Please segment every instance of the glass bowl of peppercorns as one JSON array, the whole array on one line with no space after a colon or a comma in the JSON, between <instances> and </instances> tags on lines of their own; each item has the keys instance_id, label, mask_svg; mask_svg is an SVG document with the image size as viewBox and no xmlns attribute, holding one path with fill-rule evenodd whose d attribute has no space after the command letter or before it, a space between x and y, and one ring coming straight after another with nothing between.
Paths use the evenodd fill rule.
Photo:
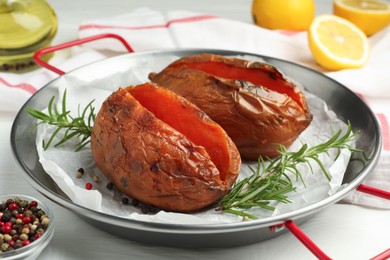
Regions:
<instances>
[{"instance_id":1,"label":"glass bowl of peppercorns","mask_svg":"<svg viewBox=\"0 0 390 260\"><path fill-rule=\"evenodd\" d=\"M34 198L24 195L14 194L12 195L0 195L0 259L36 259L42 251L48 244L52 238L54 230L53 220L53 213L44 203Z\"/></svg>"}]
</instances>

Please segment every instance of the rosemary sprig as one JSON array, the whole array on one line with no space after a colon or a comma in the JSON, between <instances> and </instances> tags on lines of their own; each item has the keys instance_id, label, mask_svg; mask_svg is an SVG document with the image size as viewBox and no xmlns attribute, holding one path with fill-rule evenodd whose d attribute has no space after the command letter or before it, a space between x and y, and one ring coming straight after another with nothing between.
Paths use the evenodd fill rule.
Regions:
<instances>
[{"instance_id":1,"label":"rosemary sprig","mask_svg":"<svg viewBox=\"0 0 390 260\"><path fill-rule=\"evenodd\" d=\"M218 209L230 213L252 219L258 218L245 211L253 207L260 207L269 210L275 209L270 205L271 201L275 201L289 204L288 193L296 190L287 174L291 173L299 180L303 181L301 174L297 167L300 164L307 164L313 173L311 162L314 162L318 164L321 170L329 181L331 177L320 160L318 156L323 153L328 154L330 149L337 149L338 152L335 159L339 156L341 149L347 149L353 152L359 150L352 147L350 143L359 132L353 132L350 123L348 123L348 129L343 136L341 130L336 133L327 141L318 145L310 147L304 143L301 148L295 152L287 151L286 147L280 145L279 156L273 159L268 159L269 163L267 166L264 159L260 156L256 168L250 167L252 175L240 181L235 183L229 193L220 200Z\"/></svg>"},{"instance_id":2,"label":"rosemary sprig","mask_svg":"<svg viewBox=\"0 0 390 260\"><path fill-rule=\"evenodd\" d=\"M45 150L49 148L55 138L61 130L65 129L62 139L53 146L57 147L73 138L79 138L79 141L76 145L76 151L79 151L89 143L92 130L92 126L95 119L95 108L92 106L93 100L81 111L79 105L77 117L73 117L67 109L66 102L67 92L65 89L63 96L62 102L60 111L54 103L55 97L54 95L50 100L48 106L48 113L47 113L28 107L25 111L33 117L41 121L35 126L42 124L49 124L57 127L46 143L43 139L43 147Z\"/></svg>"}]
</instances>

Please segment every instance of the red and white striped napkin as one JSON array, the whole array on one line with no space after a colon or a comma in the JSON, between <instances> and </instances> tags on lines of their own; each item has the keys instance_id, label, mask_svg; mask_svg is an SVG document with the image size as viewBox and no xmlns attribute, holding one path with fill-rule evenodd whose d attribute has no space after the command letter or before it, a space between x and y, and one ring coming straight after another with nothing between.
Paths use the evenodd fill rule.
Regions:
<instances>
[{"instance_id":1,"label":"red and white striped napkin","mask_svg":"<svg viewBox=\"0 0 390 260\"><path fill-rule=\"evenodd\" d=\"M343 84L359 95L372 109L380 122L383 138L383 148L380 161L373 173L365 180L365 184L385 190L390 190L390 73L389 65L390 57L390 27L370 37L371 51L371 57L367 64L361 69L352 69L333 72L326 71L316 64L309 50L306 32L272 31L249 24L207 14L200 14L184 11L176 11L160 12L144 8L123 15L82 22L79 28L79 38L105 33L115 33L126 39L136 52L158 49L189 48L205 48L220 49L250 52L283 59L298 63L322 72ZM44 69L40 69L32 72L21 74L0 73L0 112L16 112L27 99L36 91L57 75ZM54 57L51 62L64 71L110 56L117 52L126 52L120 43L108 43L104 40L100 40L82 48L78 47L69 57ZM350 203L374 207L390 209L390 201L367 195L354 191L344 200Z\"/></svg>"}]
</instances>

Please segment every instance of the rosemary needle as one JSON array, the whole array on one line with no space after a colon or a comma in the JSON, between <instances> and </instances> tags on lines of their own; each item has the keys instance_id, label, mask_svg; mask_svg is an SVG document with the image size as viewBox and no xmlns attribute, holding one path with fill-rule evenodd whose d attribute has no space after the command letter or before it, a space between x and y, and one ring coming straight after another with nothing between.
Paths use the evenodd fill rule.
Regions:
<instances>
[{"instance_id":1,"label":"rosemary needle","mask_svg":"<svg viewBox=\"0 0 390 260\"><path fill-rule=\"evenodd\" d=\"M253 207L260 207L269 210L275 209L270 205L271 201L275 201L289 204L288 193L296 190L287 174L292 173L295 177L303 182L302 177L296 165L303 163L307 164L312 172L311 162L318 164L321 170L329 181L331 177L318 157L319 154L326 153L333 148L339 150L335 159L336 161L341 149L347 149L353 152L358 150L350 146L350 142L354 139L358 132L353 132L350 123L348 123L348 129L343 136L341 130L336 133L327 141L318 145L310 147L304 143L301 148L295 152L288 151L283 145L279 145L279 156L273 159L268 159L269 163L266 167L265 160L260 155L256 168L250 167L252 175L242 180L235 183L229 193L220 200L218 210L252 219L258 218L245 211Z\"/></svg>"},{"instance_id":2,"label":"rosemary needle","mask_svg":"<svg viewBox=\"0 0 390 260\"><path fill-rule=\"evenodd\" d=\"M59 134L61 130L65 130L62 138L53 146L57 147L73 138L78 138L79 140L76 146L76 151L79 151L89 143L92 130L93 123L95 119L95 111L92 105L94 100L87 104L87 105L81 112L79 106L78 117L73 117L67 109L66 100L67 93L66 90L64 92L60 111L54 103L55 97L53 96L50 100L48 106L48 111L47 113L31 108L26 108L26 112L40 121L37 125L44 124L52 125L57 127L46 143L43 139L43 147L46 151L50 147L55 137Z\"/></svg>"}]
</instances>

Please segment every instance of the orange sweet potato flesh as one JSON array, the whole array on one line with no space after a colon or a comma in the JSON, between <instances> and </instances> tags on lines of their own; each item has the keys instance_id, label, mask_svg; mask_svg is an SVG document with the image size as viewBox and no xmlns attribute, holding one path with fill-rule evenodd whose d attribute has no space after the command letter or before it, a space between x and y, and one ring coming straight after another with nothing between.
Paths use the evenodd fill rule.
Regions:
<instances>
[{"instance_id":1,"label":"orange sweet potato flesh","mask_svg":"<svg viewBox=\"0 0 390 260\"><path fill-rule=\"evenodd\" d=\"M148 76L152 81L184 97L194 103L214 120L222 126L238 147L242 158L246 160L257 160L259 155L266 157L273 157L278 155L279 144L288 147L310 123L312 119L305 96L295 84L287 79L274 67L268 64L209 54L201 54L196 56L184 57L174 62L158 73L152 73Z\"/></svg>"},{"instance_id":2,"label":"orange sweet potato flesh","mask_svg":"<svg viewBox=\"0 0 390 260\"><path fill-rule=\"evenodd\" d=\"M223 129L203 112L189 101L166 89L150 83L118 90L106 99L96 117L91 137L91 150L97 165L105 175L121 191L128 196L167 211L184 212L193 212L204 208L218 201L230 189L237 177L240 169L241 161L237 148Z\"/></svg>"}]
</instances>

